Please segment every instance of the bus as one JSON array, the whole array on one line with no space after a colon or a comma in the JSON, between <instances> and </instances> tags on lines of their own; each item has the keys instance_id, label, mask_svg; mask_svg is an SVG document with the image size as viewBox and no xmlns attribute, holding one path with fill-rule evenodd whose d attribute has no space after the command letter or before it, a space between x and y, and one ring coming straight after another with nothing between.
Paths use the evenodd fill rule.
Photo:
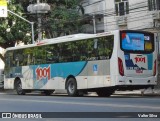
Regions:
<instances>
[{"instance_id":1,"label":"bus","mask_svg":"<svg viewBox=\"0 0 160 121\"><path fill-rule=\"evenodd\" d=\"M0 90L2 90L4 85L4 63L2 59L0 57ZM4 49L0 47L0 54L2 54L2 56L5 50Z\"/></svg>"},{"instance_id":2,"label":"bus","mask_svg":"<svg viewBox=\"0 0 160 121\"><path fill-rule=\"evenodd\" d=\"M51 94L56 90L66 90L69 96L79 96L89 92L96 92L98 96L105 97L112 95L116 90L126 90L143 89L151 87L152 89L157 83L157 57L155 35L152 33L144 31L128 30L116 30L114 31L107 32L96 34L77 34L60 37L51 39L47 39L35 44L27 45L16 47L7 48L5 55L5 67L4 71L5 75L4 82L4 89L15 89L18 95L24 95L25 93L37 90L42 92L47 95Z\"/></svg>"},{"instance_id":3,"label":"bus","mask_svg":"<svg viewBox=\"0 0 160 121\"><path fill-rule=\"evenodd\" d=\"M0 90L3 90L4 82L4 73L3 69L0 69Z\"/></svg>"}]
</instances>

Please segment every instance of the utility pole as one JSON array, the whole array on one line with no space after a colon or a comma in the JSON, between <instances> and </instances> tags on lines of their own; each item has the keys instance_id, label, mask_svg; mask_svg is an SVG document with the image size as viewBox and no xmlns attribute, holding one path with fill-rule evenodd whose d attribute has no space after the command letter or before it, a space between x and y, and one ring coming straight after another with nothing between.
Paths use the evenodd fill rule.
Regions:
<instances>
[{"instance_id":1,"label":"utility pole","mask_svg":"<svg viewBox=\"0 0 160 121\"><path fill-rule=\"evenodd\" d=\"M41 24L42 26L41 14L39 13L37 13L38 21L38 41L41 41L42 39L42 33ZM40 4L40 0L37 0L37 4Z\"/></svg>"},{"instance_id":2,"label":"utility pole","mask_svg":"<svg viewBox=\"0 0 160 121\"><path fill-rule=\"evenodd\" d=\"M27 8L27 9L29 12L37 15L38 23L38 41L41 41L42 39L42 31L41 26L42 28L42 23L41 14L46 13L49 11L50 11L50 5L49 5L46 3L40 3L40 0L37 0L36 3L37 4L30 4Z\"/></svg>"},{"instance_id":3,"label":"utility pole","mask_svg":"<svg viewBox=\"0 0 160 121\"><path fill-rule=\"evenodd\" d=\"M95 16L94 13L92 17L94 18L92 18L93 22L93 29L95 35L96 33L96 24L95 20Z\"/></svg>"}]
</instances>

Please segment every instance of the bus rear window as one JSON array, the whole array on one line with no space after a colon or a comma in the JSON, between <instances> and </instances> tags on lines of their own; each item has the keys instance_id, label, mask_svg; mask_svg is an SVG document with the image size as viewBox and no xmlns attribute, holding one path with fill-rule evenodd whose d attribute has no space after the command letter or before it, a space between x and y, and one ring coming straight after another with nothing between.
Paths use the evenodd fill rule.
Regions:
<instances>
[{"instance_id":1,"label":"bus rear window","mask_svg":"<svg viewBox=\"0 0 160 121\"><path fill-rule=\"evenodd\" d=\"M133 32L121 31L120 36L121 34L121 49L124 51L136 53L138 52L138 53L142 52L143 53L150 53L154 51L154 34L150 33L142 32Z\"/></svg>"}]
</instances>

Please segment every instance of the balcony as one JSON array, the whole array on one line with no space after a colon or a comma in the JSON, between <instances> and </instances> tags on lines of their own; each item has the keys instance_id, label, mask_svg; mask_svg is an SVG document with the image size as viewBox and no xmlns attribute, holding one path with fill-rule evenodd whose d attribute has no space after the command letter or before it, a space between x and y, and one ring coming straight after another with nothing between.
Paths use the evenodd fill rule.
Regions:
<instances>
[{"instance_id":1,"label":"balcony","mask_svg":"<svg viewBox=\"0 0 160 121\"><path fill-rule=\"evenodd\" d=\"M160 11L152 11L152 16L154 20L160 20Z\"/></svg>"},{"instance_id":2,"label":"balcony","mask_svg":"<svg viewBox=\"0 0 160 121\"><path fill-rule=\"evenodd\" d=\"M127 26L127 16L118 16L117 19L117 24L120 26Z\"/></svg>"}]
</instances>

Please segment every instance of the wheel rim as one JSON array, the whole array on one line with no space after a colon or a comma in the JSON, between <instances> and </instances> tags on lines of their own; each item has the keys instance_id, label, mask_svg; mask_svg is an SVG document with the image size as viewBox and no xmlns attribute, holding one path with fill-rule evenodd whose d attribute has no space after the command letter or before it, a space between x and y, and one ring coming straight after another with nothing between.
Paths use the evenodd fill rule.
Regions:
<instances>
[{"instance_id":1,"label":"wheel rim","mask_svg":"<svg viewBox=\"0 0 160 121\"><path fill-rule=\"evenodd\" d=\"M17 91L20 95L22 92L22 85L19 81L17 84Z\"/></svg>"},{"instance_id":2,"label":"wheel rim","mask_svg":"<svg viewBox=\"0 0 160 121\"><path fill-rule=\"evenodd\" d=\"M72 94L73 94L75 90L75 86L73 82L70 82L68 88L69 92Z\"/></svg>"}]
</instances>

